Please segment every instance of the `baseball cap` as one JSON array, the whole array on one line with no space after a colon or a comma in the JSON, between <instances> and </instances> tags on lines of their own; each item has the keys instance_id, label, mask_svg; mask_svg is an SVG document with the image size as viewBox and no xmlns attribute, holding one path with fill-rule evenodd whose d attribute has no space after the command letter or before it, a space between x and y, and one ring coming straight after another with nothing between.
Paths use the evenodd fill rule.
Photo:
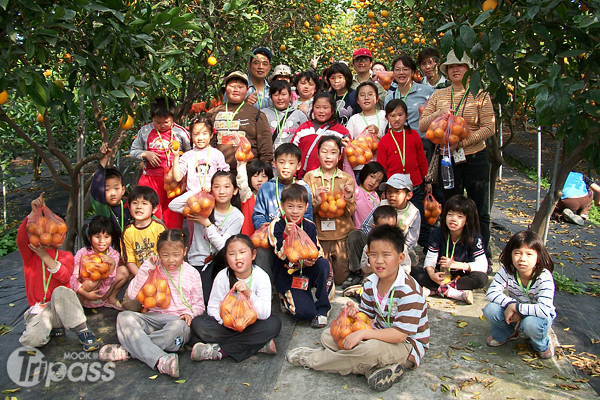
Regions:
<instances>
[{"instance_id":1,"label":"baseball cap","mask_svg":"<svg viewBox=\"0 0 600 400\"><path fill-rule=\"evenodd\" d=\"M234 78L240 79L243 80L248 86L248 78L246 74L240 71L234 71L230 73L222 80L224 81L224 85L227 85L228 81Z\"/></svg>"},{"instance_id":2,"label":"baseball cap","mask_svg":"<svg viewBox=\"0 0 600 400\"><path fill-rule=\"evenodd\" d=\"M353 60L359 57L369 57L372 61L373 57L372 54L369 49L365 48L358 48L353 54Z\"/></svg>"},{"instance_id":3,"label":"baseball cap","mask_svg":"<svg viewBox=\"0 0 600 400\"><path fill-rule=\"evenodd\" d=\"M271 61L273 56L271 50L265 47L259 47L255 49L254 48L253 53L254 55L259 54L259 53L264 55Z\"/></svg>"},{"instance_id":4,"label":"baseball cap","mask_svg":"<svg viewBox=\"0 0 600 400\"><path fill-rule=\"evenodd\" d=\"M388 185L394 188L399 190L403 189L407 189L412 192L413 188L412 182L410 178L410 175L406 174L393 174L387 181L380 184L379 190L384 191L386 190L386 186Z\"/></svg>"}]
</instances>

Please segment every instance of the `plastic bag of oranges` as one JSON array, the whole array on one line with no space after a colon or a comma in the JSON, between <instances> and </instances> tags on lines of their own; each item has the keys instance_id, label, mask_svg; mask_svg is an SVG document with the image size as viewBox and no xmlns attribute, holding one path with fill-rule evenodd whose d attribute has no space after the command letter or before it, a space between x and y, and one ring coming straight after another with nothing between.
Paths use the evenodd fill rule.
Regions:
<instances>
[{"instance_id":1,"label":"plastic bag of oranges","mask_svg":"<svg viewBox=\"0 0 600 400\"><path fill-rule=\"evenodd\" d=\"M367 315L361 312L357 312L356 317L351 317L347 314L350 306L346 305L335 320L331 324L330 331L332 336L340 349L344 349L343 344L344 338L351 333L358 330L369 329L373 329L371 320L369 319Z\"/></svg>"},{"instance_id":2,"label":"plastic bag of oranges","mask_svg":"<svg viewBox=\"0 0 600 400\"><path fill-rule=\"evenodd\" d=\"M220 316L223 322L223 326L227 327L236 331L241 332L249 326L255 323L257 319L257 315L252 303L248 297L232 288L224 298L220 305Z\"/></svg>"},{"instance_id":3,"label":"plastic bag of oranges","mask_svg":"<svg viewBox=\"0 0 600 400\"><path fill-rule=\"evenodd\" d=\"M209 193L204 190L189 197L186 203L182 212L184 216L188 216L190 214L196 214L208 218L212 211L215 205L215 201L213 196Z\"/></svg>"},{"instance_id":4,"label":"plastic bag of oranges","mask_svg":"<svg viewBox=\"0 0 600 400\"><path fill-rule=\"evenodd\" d=\"M156 307L164 309L168 308L171 303L171 292L167 280L157 266L154 270L150 271L149 275L141 289L137 295L137 299L145 308L150 309Z\"/></svg>"},{"instance_id":5,"label":"plastic bag of oranges","mask_svg":"<svg viewBox=\"0 0 600 400\"><path fill-rule=\"evenodd\" d=\"M165 167L164 170L164 189L167 194L167 198L173 198L178 196L185 192L186 189L187 175L183 177L178 183L173 176L171 171L171 167Z\"/></svg>"},{"instance_id":6,"label":"plastic bag of oranges","mask_svg":"<svg viewBox=\"0 0 600 400\"><path fill-rule=\"evenodd\" d=\"M437 201L431 193L430 193L425 196L423 203L424 209L424 215L429 225L434 225L442 212L442 208L441 204Z\"/></svg>"},{"instance_id":7,"label":"plastic bag of oranges","mask_svg":"<svg viewBox=\"0 0 600 400\"><path fill-rule=\"evenodd\" d=\"M251 150L251 144L245 136L238 136L238 147L235 153L235 157L237 161L243 162L247 162L251 160L254 156Z\"/></svg>"},{"instance_id":8,"label":"plastic bag of oranges","mask_svg":"<svg viewBox=\"0 0 600 400\"><path fill-rule=\"evenodd\" d=\"M29 241L34 246L42 245L57 248L61 247L67 231L67 226L62 218L53 213L49 208L44 205L37 210L32 216L28 218L26 229Z\"/></svg>"},{"instance_id":9,"label":"plastic bag of oranges","mask_svg":"<svg viewBox=\"0 0 600 400\"><path fill-rule=\"evenodd\" d=\"M442 145L453 145L466 138L470 135L470 131L463 117L446 114L435 119L430 125L426 133L426 138L435 144Z\"/></svg>"},{"instance_id":10,"label":"plastic bag of oranges","mask_svg":"<svg viewBox=\"0 0 600 400\"><path fill-rule=\"evenodd\" d=\"M369 132L365 129L357 139L351 141L345 148L345 154L352 168L357 166L366 164L371 161L378 146L377 137L369 133L364 135L365 131Z\"/></svg>"},{"instance_id":11,"label":"plastic bag of oranges","mask_svg":"<svg viewBox=\"0 0 600 400\"><path fill-rule=\"evenodd\" d=\"M344 214L346 207L346 201L343 196L343 192L339 192L333 193L326 192L321 194L321 203L318 210L318 215L322 218L333 218L342 216Z\"/></svg>"},{"instance_id":12,"label":"plastic bag of oranges","mask_svg":"<svg viewBox=\"0 0 600 400\"><path fill-rule=\"evenodd\" d=\"M389 89L394 78L394 74L393 71L381 71L376 73L377 77L377 79L386 91L389 90Z\"/></svg>"},{"instance_id":13,"label":"plastic bag of oranges","mask_svg":"<svg viewBox=\"0 0 600 400\"><path fill-rule=\"evenodd\" d=\"M102 279L106 279L110 276L109 268L110 270L109 264L102 261L100 255L96 254L82 256L80 270L80 276L84 279L88 279L94 281Z\"/></svg>"},{"instance_id":14,"label":"plastic bag of oranges","mask_svg":"<svg viewBox=\"0 0 600 400\"><path fill-rule=\"evenodd\" d=\"M296 264L301 260L316 260L319 256L319 250L315 244L304 230L294 224L289 235L286 239L284 245L284 254L291 264Z\"/></svg>"},{"instance_id":15,"label":"plastic bag of oranges","mask_svg":"<svg viewBox=\"0 0 600 400\"><path fill-rule=\"evenodd\" d=\"M255 247L257 248L261 247L265 249L269 249L270 247L268 239L268 233L270 225L269 224L265 224L262 226L251 235L251 239Z\"/></svg>"}]
</instances>

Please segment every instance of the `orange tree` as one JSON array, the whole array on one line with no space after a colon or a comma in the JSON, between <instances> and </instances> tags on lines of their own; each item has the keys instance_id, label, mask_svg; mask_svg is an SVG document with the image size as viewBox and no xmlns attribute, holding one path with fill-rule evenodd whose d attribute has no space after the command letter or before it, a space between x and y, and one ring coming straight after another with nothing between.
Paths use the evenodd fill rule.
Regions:
<instances>
[{"instance_id":1,"label":"orange tree","mask_svg":"<svg viewBox=\"0 0 600 400\"><path fill-rule=\"evenodd\" d=\"M552 204L548 193L534 219L531 227L542 234L545 228L547 211L554 208L568 173L584 158L592 170L600 171L600 109L596 104L600 99L599 75L600 71L600 37L598 37L600 0L574 2L563 0L487 0L479 4L444 1L429 1L415 3L415 12L427 12L423 26L424 31L432 34L445 33L439 44L445 55L453 48L459 58L465 52L471 56L477 66L466 79L470 79L470 90L475 93L482 89L490 92L496 103L502 105L509 123L512 117L525 112L549 133L564 145L564 154L558 170Z\"/></svg>"}]
</instances>

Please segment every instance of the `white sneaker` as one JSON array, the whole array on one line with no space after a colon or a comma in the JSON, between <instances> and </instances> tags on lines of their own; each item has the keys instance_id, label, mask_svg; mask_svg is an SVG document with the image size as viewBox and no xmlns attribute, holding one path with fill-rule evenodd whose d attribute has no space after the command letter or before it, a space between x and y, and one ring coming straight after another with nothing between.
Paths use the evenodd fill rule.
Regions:
<instances>
[{"instance_id":1,"label":"white sneaker","mask_svg":"<svg viewBox=\"0 0 600 400\"><path fill-rule=\"evenodd\" d=\"M572 223L582 226L585 223L583 218L580 216L576 214L571 210L567 208L563 210L562 214L565 220Z\"/></svg>"},{"instance_id":2,"label":"white sneaker","mask_svg":"<svg viewBox=\"0 0 600 400\"><path fill-rule=\"evenodd\" d=\"M286 356L286 360L291 364L295 366L300 366L305 368L309 368L307 365L307 356L319 350L315 349L306 347L299 347L293 349L288 352Z\"/></svg>"},{"instance_id":3,"label":"white sneaker","mask_svg":"<svg viewBox=\"0 0 600 400\"><path fill-rule=\"evenodd\" d=\"M461 298L463 301L470 305L473 304L474 298L473 291L471 290L464 290Z\"/></svg>"},{"instance_id":4,"label":"white sneaker","mask_svg":"<svg viewBox=\"0 0 600 400\"><path fill-rule=\"evenodd\" d=\"M427 298L431 295L431 290L427 289L429 288L424 287L422 288L423 290L423 295L426 299Z\"/></svg>"}]
</instances>

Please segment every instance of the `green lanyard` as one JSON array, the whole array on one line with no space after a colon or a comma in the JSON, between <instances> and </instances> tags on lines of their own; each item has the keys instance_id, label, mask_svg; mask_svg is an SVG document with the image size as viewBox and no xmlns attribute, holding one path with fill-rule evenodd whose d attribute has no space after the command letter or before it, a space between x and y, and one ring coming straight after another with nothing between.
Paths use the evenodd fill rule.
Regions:
<instances>
[{"instance_id":1,"label":"green lanyard","mask_svg":"<svg viewBox=\"0 0 600 400\"><path fill-rule=\"evenodd\" d=\"M225 223L232 209L233 208L231 204L230 205L226 214L225 217L221 223L217 228L218 232L221 233L221 230ZM212 242L211 244L209 240L209 250L212 255Z\"/></svg>"},{"instance_id":2,"label":"green lanyard","mask_svg":"<svg viewBox=\"0 0 600 400\"><path fill-rule=\"evenodd\" d=\"M53 273L50 273L47 280L46 279L46 267L44 261L42 261L43 281L44 296L43 299L42 303L46 303L47 292L48 292L50 281L52 277ZM56 250L55 261L57 261L58 257L58 250Z\"/></svg>"},{"instance_id":3,"label":"green lanyard","mask_svg":"<svg viewBox=\"0 0 600 400\"><path fill-rule=\"evenodd\" d=\"M448 257L449 246L450 242L450 234L447 239L446 256L446 258L451 258L453 261L454 257L455 248L456 244L460 241L460 237L456 242L452 241L453 246L451 255Z\"/></svg>"},{"instance_id":4,"label":"green lanyard","mask_svg":"<svg viewBox=\"0 0 600 400\"><path fill-rule=\"evenodd\" d=\"M400 229L405 219L407 213L409 209L409 207L407 204L406 210L405 210L400 222L398 225L398 226Z\"/></svg>"},{"instance_id":5,"label":"green lanyard","mask_svg":"<svg viewBox=\"0 0 600 400\"><path fill-rule=\"evenodd\" d=\"M112 209L113 208L109 206L109 208L115 220L119 226L121 233L123 233L124 223L124 209L123 202L121 199L120 203L121 215L120 222L119 224L119 220L115 214Z\"/></svg>"},{"instance_id":6,"label":"green lanyard","mask_svg":"<svg viewBox=\"0 0 600 400\"><path fill-rule=\"evenodd\" d=\"M410 87L408 91L404 97L402 98L403 102L407 103L406 102L406 100L408 96L408 95L412 89L412 82ZM396 93L398 99L400 99L400 89L398 86L398 89Z\"/></svg>"},{"instance_id":7,"label":"green lanyard","mask_svg":"<svg viewBox=\"0 0 600 400\"><path fill-rule=\"evenodd\" d=\"M336 110L336 114L337 114L340 107L344 101L345 97L347 96L348 92L346 92L341 99L337 105Z\"/></svg>"},{"instance_id":8,"label":"green lanyard","mask_svg":"<svg viewBox=\"0 0 600 400\"><path fill-rule=\"evenodd\" d=\"M208 174L208 170L210 169L209 163L210 157L210 145L206 147L208 147L206 161L207 168L204 174L202 181L200 181L200 177L198 174L198 180L201 185L202 188L204 188L205 181ZM194 154L196 163L196 172L198 172L198 163L197 152L198 151L194 150Z\"/></svg>"},{"instance_id":9,"label":"green lanyard","mask_svg":"<svg viewBox=\"0 0 600 400\"><path fill-rule=\"evenodd\" d=\"M255 92L257 96L257 101L259 105L259 109L262 109L262 104L264 100L265 96L265 87L263 86L262 94L262 98L260 97L258 92ZM256 91L256 88L255 89Z\"/></svg>"},{"instance_id":10,"label":"green lanyard","mask_svg":"<svg viewBox=\"0 0 600 400\"><path fill-rule=\"evenodd\" d=\"M274 109L276 116L277 121L278 137L280 137L282 133L283 128L285 128L285 125L288 117L289 111L289 107L286 111L284 118L281 121L279 118L277 109Z\"/></svg>"},{"instance_id":11,"label":"green lanyard","mask_svg":"<svg viewBox=\"0 0 600 400\"><path fill-rule=\"evenodd\" d=\"M529 292L532 282L532 280L530 279L526 288L523 286L519 276L518 272L515 272L516 278L518 283L520 287L527 296L528 298L529 296Z\"/></svg>"},{"instance_id":12,"label":"green lanyard","mask_svg":"<svg viewBox=\"0 0 600 400\"><path fill-rule=\"evenodd\" d=\"M331 180L330 188L331 194L333 194L334 188L334 181L338 171L338 170L337 166L335 169L332 177ZM322 186L325 186L324 176L324 172L322 168L323 167L319 167L321 174L320 179L321 177Z\"/></svg>"},{"instance_id":13,"label":"green lanyard","mask_svg":"<svg viewBox=\"0 0 600 400\"><path fill-rule=\"evenodd\" d=\"M403 173L407 172L406 171L405 167L405 163L406 139L406 131L404 128L402 132L403 142L403 151L400 151L399 145L394 135L394 131L392 129L391 134L391 135L397 148L399 155L403 168Z\"/></svg>"},{"instance_id":14,"label":"green lanyard","mask_svg":"<svg viewBox=\"0 0 600 400\"><path fill-rule=\"evenodd\" d=\"M377 201L377 197L372 195L361 186L358 187L363 190L366 193L373 204L373 205L377 205L380 203Z\"/></svg>"},{"instance_id":15,"label":"green lanyard","mask_svg":"<svg viewBox=\"0 0 600 400\"><path fill-rule=\"evenodd\" d=\"M171 163L170 159L169 154L174 154L169 147L168 147L165 152L167 164L168 167L171 167ZM170 141L173 142L174 139L173 128L172 126L171 129ZM161 137L162 140L162 136L159 132L159 136Z\"/></svg>"},{"instance_id":16,"label":"green lanyard","mask_svg":"<svg viewBox=\"0 0 600 400\"><path fill-rule=\"evenodd\" d=\"M304 259L299 261L300 270L300 274L302 277L303 263ZM301 224L300 223L300 227L303 231L303 221L304 217L302 217ZM284 220L286 223L287 224L288 222L287 217L284 216Z\"/></svg>"},{"instance_id":17,"label":"green lanyard","mask_svg":"<svg viewBox=\"0 0 600 400\"><path fill-rule=\"evenodd\" d=\"M225 108L227 125L227 129L228 133L230 132L231 124L231 123L241 108L245 103L245 101L243 101L238 107L234 113L232 114L234 115L229 116L228 107L228 103L225 104Z\"/></svg>"},{"instance_id":18,"label":"green lanyard","mask_svg":"<svg viewBox=\"0 0 600 400\"><path fill-rule=\"evenodd\" d=\"M392 312L393 300L396 288L394 287L389 297L389 304L387 318L384 318L384 321L386 321L387 328L391 328L390 317ZM375 302L383 318L384 313L379 303L378 299L375 299Z\"/></svg>"},{"instance_id":19,"label":"green lanyard","mask_svg":"<svg viewBox=\"0 0 600 400\"><path fill-rule=\"evenodd\" d=\"M189 308L192 313L194 312L192 307L183 295L181 285L181 278L182 264L179 268L179 286L176 285L167 269L163 266L163 268L170 280L173 285L177 290L179 292L182 303L184 305L188 308Z\"/></svg>"},{"instance_id":20,"label":"green lanyard","mask_svg":"<svg viewBox=\"0 0 600 400\"><path fill-rule=\"evenodd\" d=\"M369 125L364 114L364 112L361 112L361 116L362 116L366 126L368 126ZM380 126L379 114L376 112L375 116L377 117L377 126L379 130Z\"/></svg>"},{"instance_id":21,"label":"green lanyard","mask_svg":"<svg viewBox=\"0 0 600 400\"><path fill-rule=\"evenodd\" d=\"M276 199L282 216L283 214L284 216L284 212L280 199L279 190L278 186L279 182L278 177L276 177L276 189L275 187L276 193ZM292 181L292 183L295 183L295 176Z\"/></svg>"},{"instance_id":22,"label":"green lanyard","mask_svg":"<svg viewBox=\"0 0 600 400\"><path fill-rule=\"evenodd\" d=\"M465 90L465 92L459 103L457 108L455 108L454 91L454 87L452 87L451 92L451 97L452 107L453 111L457 114L461 106L466 99L468 95L469 91L469 86L467 86Z\"/></svg>"},{"instance_id":23,"label":"green lanyard","mask_svg":"<svg viewBox=\"0 0 600 400\"><path fill-rule=\"evenodd\" d=\"M250 279L247 285L248 289L252 290L251 289L251 287L253 276L253 269L251 266L252 270L251 275L250 274Z\"/></svg>"}]
</instances>

